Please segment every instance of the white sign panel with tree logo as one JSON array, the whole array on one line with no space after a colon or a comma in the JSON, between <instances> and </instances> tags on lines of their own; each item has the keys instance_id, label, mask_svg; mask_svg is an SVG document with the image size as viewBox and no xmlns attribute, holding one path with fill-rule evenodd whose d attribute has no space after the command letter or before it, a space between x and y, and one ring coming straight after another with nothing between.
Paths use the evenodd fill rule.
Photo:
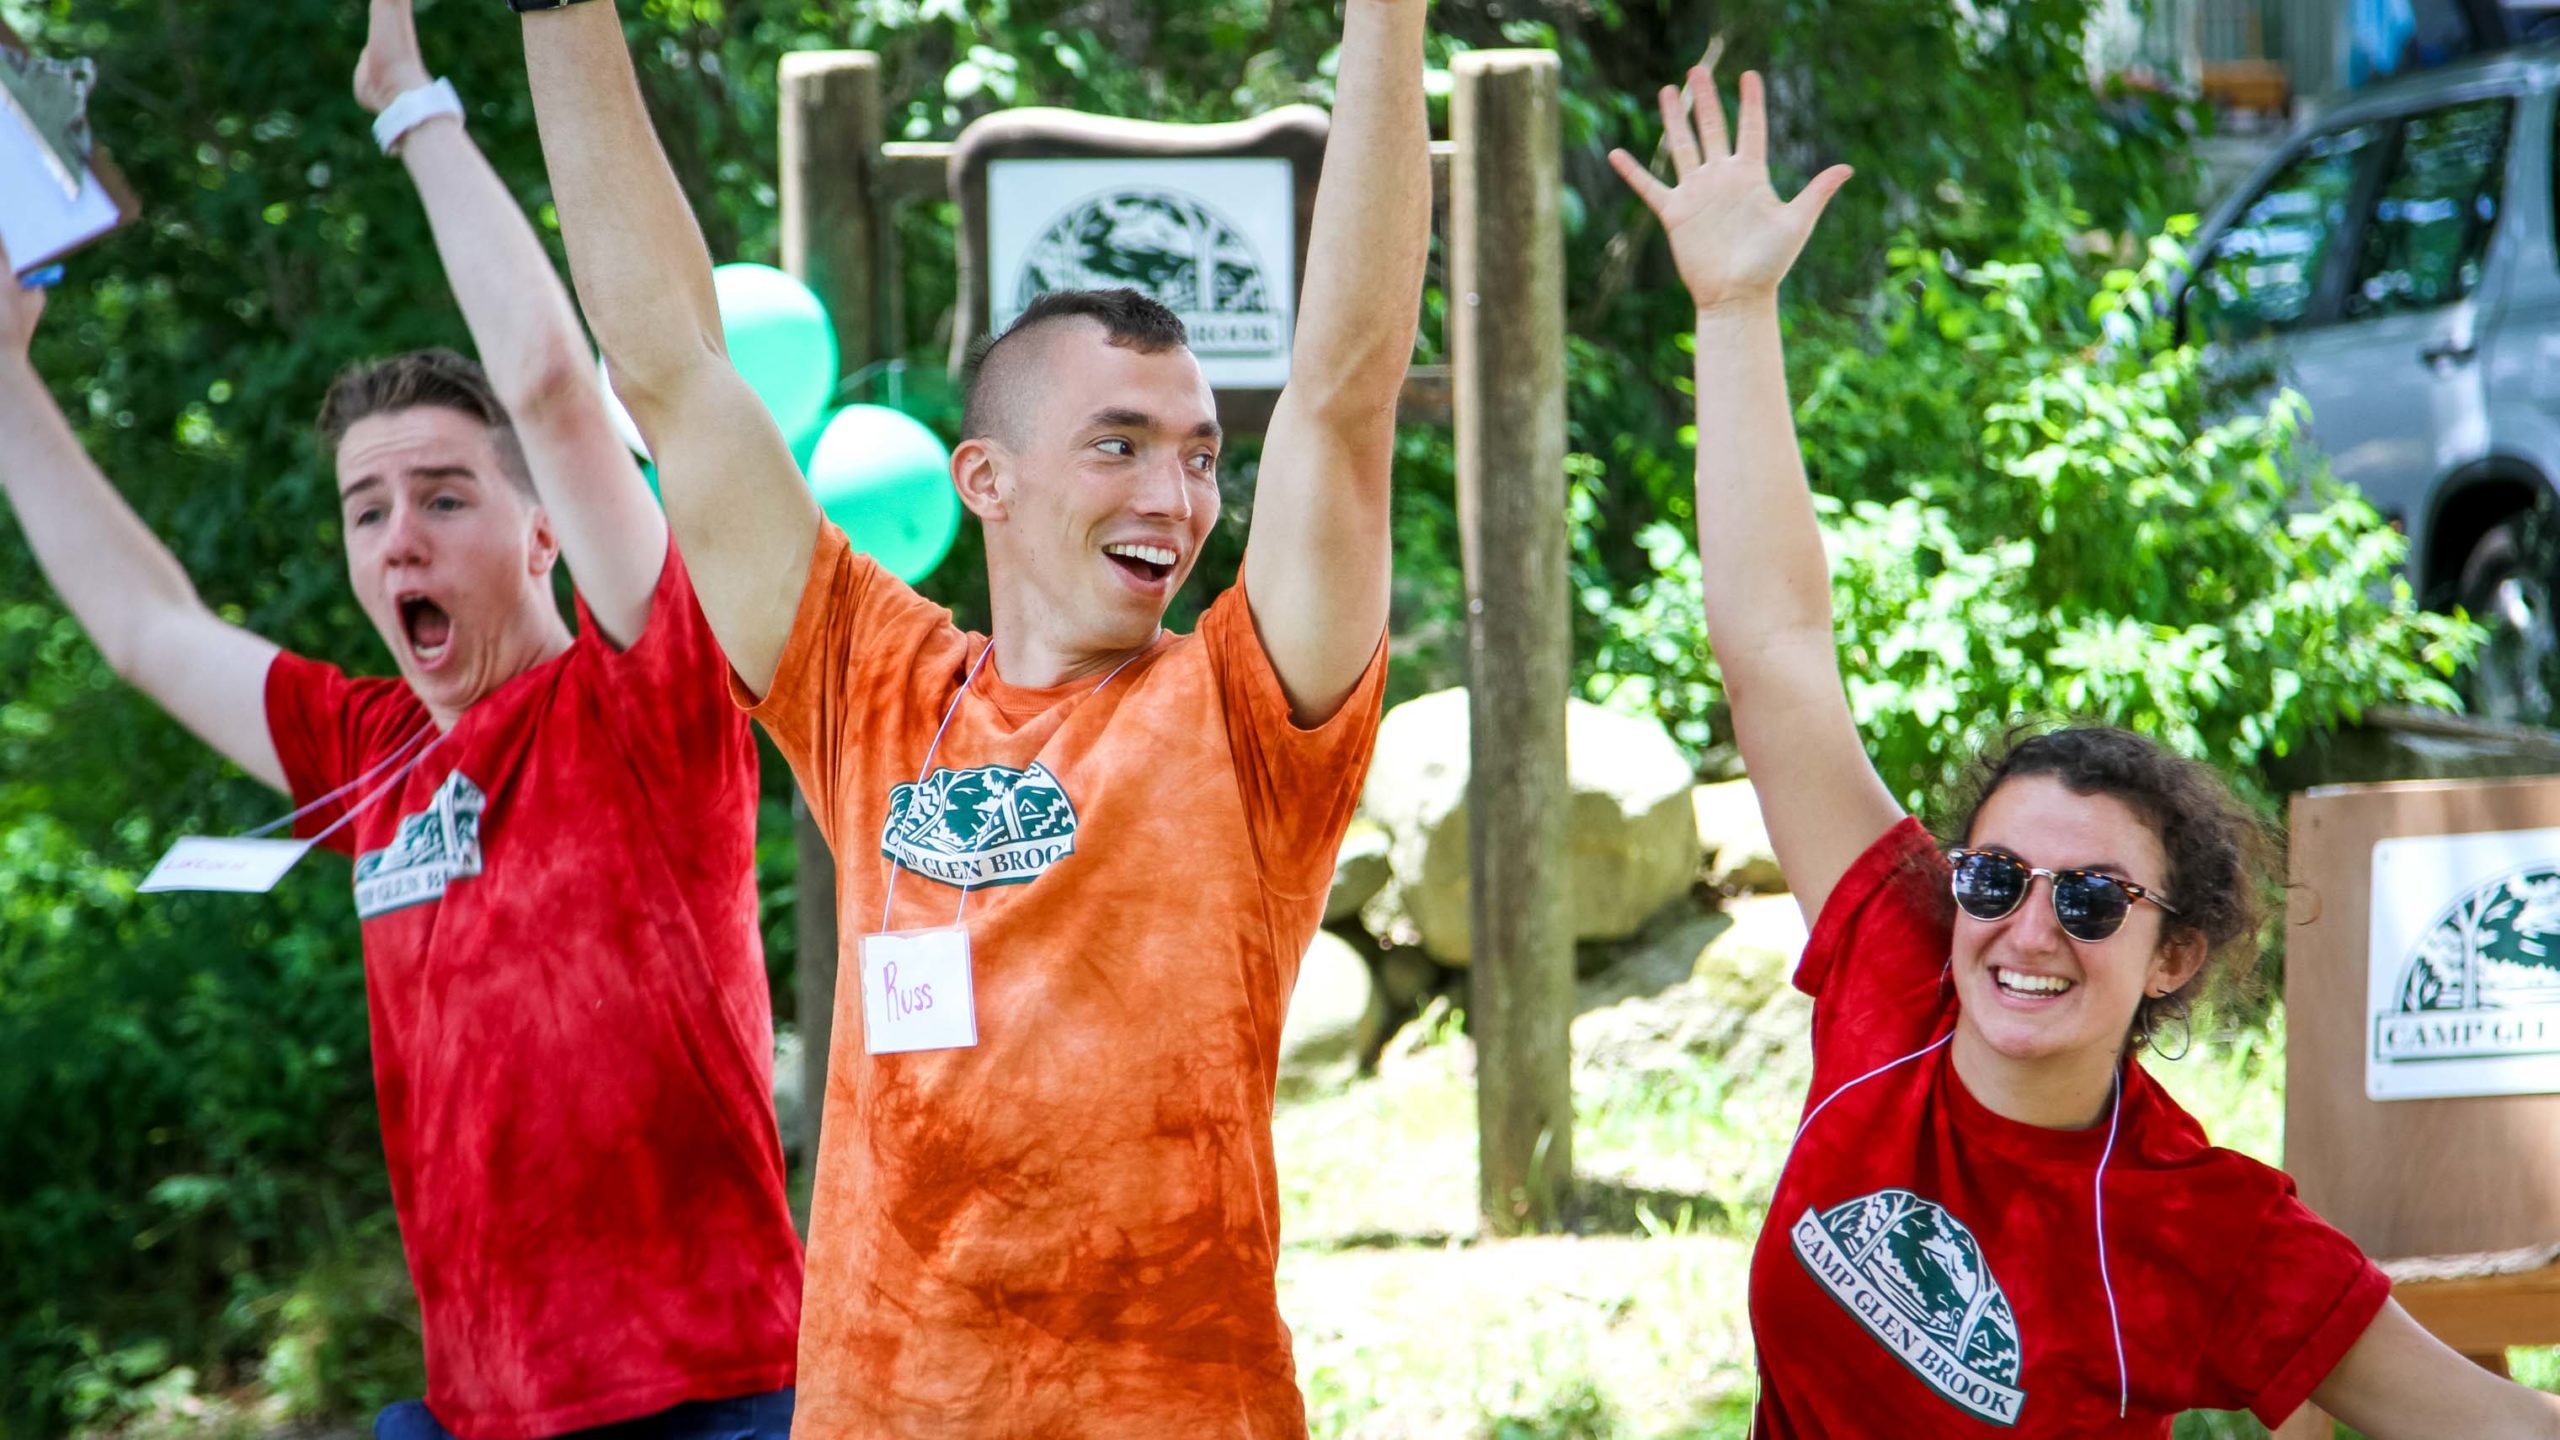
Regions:
<instances>
[{"instance_id":1,"label":"white sign panel with tree logo","mask_svg":"<svg viewBox=\"0 0 2560 1440\"><path fill-rule=\"evenodd\" d=\"M1132 287L1159 299L1180 316L1211 385L1278 389L1287 378L1296 269L1297 203L1293 166L1286 158L1051 158L991 160L987 166L987 227L990 333L998 333L1039 295L1054 290Z\"/></svg>"},{"instance_id":2,"label":"white sign panel with tree logo","mask_svg":"<svg viewBox=\"0 0 2560 1440\"><path fill-rule=\"evenodd\" d=\"M2366 1040L2366 1094L2375 1100L2560 1093L2560 828L2447 835L2409 836L2381 840L2373 845Z\"/></svg>"}]
</instances>

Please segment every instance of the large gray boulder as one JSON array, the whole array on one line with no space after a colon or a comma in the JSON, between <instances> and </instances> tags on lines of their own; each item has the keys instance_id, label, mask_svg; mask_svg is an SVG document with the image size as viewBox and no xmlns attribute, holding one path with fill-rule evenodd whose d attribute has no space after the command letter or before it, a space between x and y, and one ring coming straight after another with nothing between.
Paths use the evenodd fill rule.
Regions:
<instances>
[{"instance_id":1,"label":"large gray boulder","mask_svg":"<svg viewBox=\"0 0 2560 1440\"><path fill-rule=\"evenodd\" d=\"M804 1042L796 1027L776 1026L772 1075L772 1087L778 1130L786 1146L797 1154L804 1136L813 1133L814 1127L804 1130L809 1118L805 1089Z\"/></svg>"},{"instance_id":2,"label":"large gray boulder","mask_svg":"<svg viewBox=\"0 0 2560 1440\"><path fill-rule=\"evenodd\" d=\"M1337 924L1357 916L1364 905L1384 887L1393 874L1388 858L1389 840L1385 830L1365 820L1353 821L1339 849L1323 919L1325 924Z\"/></svg>"},{"instance_id":3,"label":"large gray boulder","mask_svg":"<svg viewBox=\"0 0 2560 1440\"><path fill-rule=\"evenodd\" d=\"M1348 941L1330 932L1320 930L1303 958L1284 1024L1280 1047L1280 1066L1284 1082L1304 1083L1348 1076L1382 1027L1386 1008L1376 988L1369 964Z\"/></svg>"},{"instance_id":4,"label":"large gray boulder","mask_svg":"<svg viewBox=\"0 0 2560 1440\"><path fill-rule=\"evenodd\" d=\"M1736 1006L1756 1006L1771 993L1789 984L1809 938L1809 928L1794 897L1781 894L1738 897L1727 902L1723 912L1733 922L1698 951L1692 966L1692 977L1705 982L1720 996Z\"/></svg>"},{"instance_id":5,"label":"large gray boulder","mask_svg":"<svg viewBox=\"0 0 2560 1440\"><path fill-rule=\"evenodd\" d=\"M1809 1000L1791 987L1791 977L1808 933L1792 898L1781 895L1738 898L1720 912L1674 918L1654 929L1607 973L1583 984L1570 1034L1576 1068L1598 1074L1671 1071L1687 1056L1712 1060L1741 1086L1762 1085L1771 1079L1770 1065L1799 1069L1808 1063Z\"/></svg>"},{"instance_id":6,"label":"large gray boulder","mask_svg":"<svg viewBox=\"0 0 2560 1440\"><path fill-rule=\"evenodd\" d=\"M1376 968L1377 981L1390 1021L1398 1021L1412 1017L1436 990L1445 971L1419 951L1408 946L1385 949Z\"/></svg>"},{"instance_id":7,"label":"large gray boulder","mask_svg":"<svg viewBox=\"0 0 2560 1440\"><path fill-rule=\"evenodd\" d=\"M1695 787L1692 796L1694 814L1705 859L1704 877L1710 884L1729 892L1780 892L1786 888L1753 785L1747 779Z\"/></svg>"},{"instance_id":8,"label":"large gray boulder","mask_svg":"<svg viewBox=\"0 0 2560 1440\"><path fill-rule=\"evenodd\" d=\"M1448 936L1465 934L1468 872L1466 821L1469 722L1466 691L1454 688L1421 697L1390 709L1381 721L1359 816L1387 834L1390 880L1362 907L1361 921L1373 936L1392 945L1424 946L1426 932L1444 942L1427 948L1434 959L1452 961L1444 946Z\"/></svg>"},{"instance_id":9,"label":"large gray boulder","mask_svg":"<svg viewBox=\"0 0 2560 1440\"><path fill-rule=\"evenodd\" d=\"M1657 912L1684 893L1696 877L1700 853L1689 762L1657 721L1621 715L1575 699L1568 702L1568 897L1577 941L1614 940L1633 935ZM1382 941L1418 945L1435 960L1463 966L1471 957L1466 789L1469 727L1467 692L1455 688L1408 701L1383 717L1361 814L1387 832L1391 880L1362 910L1363 921Z\"/></svg>"}]
</instances>

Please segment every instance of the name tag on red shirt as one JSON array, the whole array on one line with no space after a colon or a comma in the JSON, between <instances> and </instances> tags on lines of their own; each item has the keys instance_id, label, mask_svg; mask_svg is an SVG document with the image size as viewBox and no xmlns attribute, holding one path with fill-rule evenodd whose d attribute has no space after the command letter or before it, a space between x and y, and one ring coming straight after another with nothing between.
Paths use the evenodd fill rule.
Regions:
<instances>
[{"instance_id":1,"label":"name tag on red shirt","mask_svg":"<svg viewBox=\"0 0 2560 1440\"><path fill-rule=\"evenodd\" d=\"M179 838L137 888L140 892L211 891L234 893L268 893L312 847L313 841L190 836Z\"/></svg>"}]
</instances>

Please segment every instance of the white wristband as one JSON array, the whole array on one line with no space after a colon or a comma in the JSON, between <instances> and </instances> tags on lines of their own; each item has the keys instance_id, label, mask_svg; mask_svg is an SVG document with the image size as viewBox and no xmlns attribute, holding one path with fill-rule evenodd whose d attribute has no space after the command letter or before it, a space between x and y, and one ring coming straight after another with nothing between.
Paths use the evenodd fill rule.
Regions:
<instances>
[{"instance_id":1,"label":"white wristband","mask_svg":"<svg viewBox=\"0 0 2560 1440\"><path fill-rule=\"evenodd\" d=\"M466 113L450 79L438 79L431 84L408 91L398 97L379 114L374 122L374 135L383 153L390 154L404 134L430 119L450 115L461 121Z\"/></svg>"}]
</instances>

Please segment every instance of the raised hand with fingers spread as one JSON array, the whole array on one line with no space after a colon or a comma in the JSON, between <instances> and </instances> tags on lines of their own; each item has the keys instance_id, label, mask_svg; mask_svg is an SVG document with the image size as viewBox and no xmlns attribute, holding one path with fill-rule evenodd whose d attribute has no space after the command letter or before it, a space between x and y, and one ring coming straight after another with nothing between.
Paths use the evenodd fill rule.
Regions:
<instances>
[{"instance_id":1,"label":"raised hand with fingers spread","mask_svg":"<svg viewBox=\"0 0 2560 1440\"><path fill-rule=\"evenodd\" d=\"M1817 176L1791 201L1782 201L1771 186L1766 163L1766 121L1762 82L1755 72L1742 76L1739 117L1729 144L1720 96L1710 71L1694 68L1684 91L1665 86L1658 95L1676 185L1665 185L1623 148L1610 154L1613 167L1662 222L1682 279L1701 311L1773 296L1831 198L1853 174L1849 166L1834 165Z\"/></svg>"},{"instance_id":2,"label":"raised hand with fingers spread","mask_svg":"<svg viewBox=\"0 0 2560 1440\"><path fill-rule=\"evenodd\" d=\"M1825 170L1790 202L1781 200L1768 181L1764 89L1756 73L1742 76L1738 123L1729 142L1720 95L1709 71L1698 66L1682 91L1665 86L1658 96L1675 183L1665 184L1623 149L1611 153L1612 165L1662 223L1680 274L1695 303L1699 534L1706 617L1732 701L1737 742L1762 791L1774 845L1807 916L1817 915L1830 886L1867 844L1902 813L1868 764L1838 676L1825 558L1790 414L1777 316L1776 293L1826 205L1852 172L1844 165Z\"/></svg>"}]
</instances>

